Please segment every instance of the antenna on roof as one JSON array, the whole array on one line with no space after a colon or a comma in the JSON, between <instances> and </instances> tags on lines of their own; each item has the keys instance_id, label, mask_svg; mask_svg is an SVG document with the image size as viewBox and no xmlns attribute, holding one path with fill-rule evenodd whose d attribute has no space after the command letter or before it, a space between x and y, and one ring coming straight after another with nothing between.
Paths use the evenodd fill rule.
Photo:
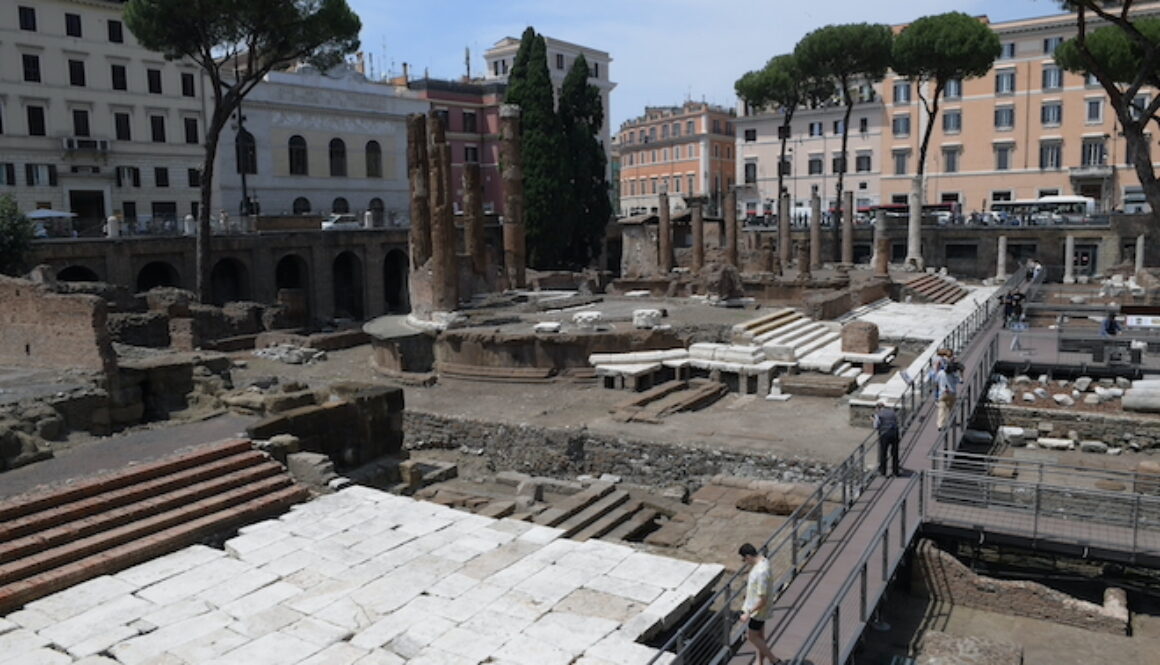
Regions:
<instances>
[{"instance_id":1,"label":"antenna on roof","mask_svg":"<svg viewBox=\"0 0 1160 665\"><path fill-rule=\"evenodd\" d=\"M470 47L465 46L465 60L466 76L467 80L471 80L471 60Z\"/></svg>"}]
</instances>

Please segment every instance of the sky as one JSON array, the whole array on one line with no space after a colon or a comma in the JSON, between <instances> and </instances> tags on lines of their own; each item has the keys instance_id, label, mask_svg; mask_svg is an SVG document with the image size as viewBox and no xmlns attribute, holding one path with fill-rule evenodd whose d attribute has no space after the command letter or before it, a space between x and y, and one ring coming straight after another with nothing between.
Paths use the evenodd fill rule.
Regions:
<instances>
[{"instance_id":1,"label":"sky","mask_svg":"<svg viewBox=\"0 0 1160 665\"><path fill-rule=\"evenodd\" d=\"M890 24L904 23L923 15L954 11L987 16L994 22L1060 13L1058 0L815 0L808 2L781 0L501 0L346 0L362 20L361 44L376 77L401 73L403 62L409 63L411 75L453 80L466 74L465 49L469 49L472 76L484 74L483 52L505 36L518 37L528 25L547 36L610 53L610 75L616 85L611 98L611 126L614 132L626 120L642 115L646 106L670 106L697 99L732 108L736 101L732 83L747 71L760 68L772 56L791 51L798 40L812 29L835 23L876 22Z\"/></svg>"}]
</instances>

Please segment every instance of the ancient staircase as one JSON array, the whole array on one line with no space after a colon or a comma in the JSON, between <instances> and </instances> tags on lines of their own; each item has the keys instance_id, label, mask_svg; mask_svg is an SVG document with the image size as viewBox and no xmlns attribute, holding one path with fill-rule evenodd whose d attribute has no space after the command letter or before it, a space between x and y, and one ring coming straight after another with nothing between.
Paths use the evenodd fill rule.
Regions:
<instances>
[{"instance_id":1,"label":"ancient staircase","mask_svg":"<svg viewBox=\"0 0 1160 665\"><path fill-rule=\"evenodd\" d=\"M306 488L296 485L281 465L253 448L248 440L231 440L204 446L181 454L54 489L19 496L0 502L0 614L8 613L33 600L100 575L109 574L249 523L279 514L293 504L308 498Z\"/></svg>"},{"instance_id":2,"label":"ancient staircase","mask_svg":"<svg viewBox=\"0 0 1160 665\"><path fill-rule=\"evenodd\" d=\"M954 304L968 295L968 291L953 281L940 275L928 273L914 278L901 284L901 297L911 296L914 301L940 304Z\"/></svg>"}]
</instances>

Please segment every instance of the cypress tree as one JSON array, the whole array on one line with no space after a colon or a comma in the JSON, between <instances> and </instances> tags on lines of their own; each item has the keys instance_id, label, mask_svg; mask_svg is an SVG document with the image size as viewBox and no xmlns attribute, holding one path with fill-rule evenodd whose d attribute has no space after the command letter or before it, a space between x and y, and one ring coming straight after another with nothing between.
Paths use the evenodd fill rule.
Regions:
<instances>
[{"instance_id":1,"label":"cypress tree","mask_svg":"<svg viewBox=\"0 0 1160 665\"><path fill-rule=\"evenodd\" d=\"M599 255L607 223L611 215L608 183L605 178L606 156L597 136L603 124L603 107L598 88L588 83L589 68L584 55L579 55L564 81L559 102L559 113L566 159L562 163L565 173L566 188L565 213L571 233L563 258L567 266L574 268L588 267Z\"/></svg>"}]
</instances>

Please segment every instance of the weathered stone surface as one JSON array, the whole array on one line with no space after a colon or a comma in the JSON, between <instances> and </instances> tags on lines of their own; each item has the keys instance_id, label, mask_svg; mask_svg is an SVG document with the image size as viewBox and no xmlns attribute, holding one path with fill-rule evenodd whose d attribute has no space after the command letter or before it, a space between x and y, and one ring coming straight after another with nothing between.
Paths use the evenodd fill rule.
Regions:
<instances>
[{"instance_id":1,"label":"weathered stone surface","mask_svg":"<svg viewBox=\"0 0 1160 665\"><path fill-rule=\"evenodd\" d=\"M1085 440L1079 442L1079 449L1083 452L1104 454L1108 452L1109 447L1106 443L1096 440Z\"/></svg>"},{"instance_id":2,"label":"weathered stone surface","mask_svg":"<svg viewBox=\"0 0 1160 665\"><path fill-rule=\"evenodd\" d=\"M1048 437L1041 437L1036 440L1036 445L1041 448L1056 450L1070 450L1074 448L1074 441L1067 439Z\"/></svg>"},{"instance_id":3,"label":"weathered stone surface","mask_svg":"<svg viewBox=\"0 0 1160 665\"><path fill-rule=\"evenodd\" d=\"M1011 380L1011 384L1017 386L1028 386L1033 383L1032 379L1027 375L1021 374L1016 376Z\"/></svg>"},{"instance_id":4,"label":"weathered stone surface","mask_svg":"<svg viewBox=\"0 0 1160 665\"><path fill-rule=\"evenodd\" d=\"M325 455L308 452L301 452L288 455L287 460L288 470L295 479L305 484L317 487L323 487L328 482L337 476L333 462Z\"/></svg>"},{"instance_id":5,"label":"weathered stone surface","mask_svg":"<svg viewBox=\"0 0 1160 665\"><path fill-rule=\"evenodd\" d=\"M924 633L916 661L917 665L1022 665L1023 660L1022 648L1018 645L978 636L954 636L940 631L932 630Z\"/></svg>"},{"instance_id":6,"label":"weathered stone surface","mask_svg":"<svg viewBox=\"0 0 1160 665\"><path fill-rule=\"evenodd\" d=\"M738 269L734 265L722 264L710 264L703 267L700 277L705 286L706 292L709 296L722 300L729 300L739 298L744 295L744 289Z\"/></svg>"},{"instance_id":7,"label":"weathered stone surface","mask_svg":"<svg viewBox=\"0 0 1160 665\"><path fill-rule=\"evenodd\" d=\"M1088 391L1091 387L1094 381L1092 377L1084 376L1076 379L1074 383L1075 389L1084 392Z\"/></svg>"},{"instance_id":8,"label":"weathered stone surface","mask_svg":"<svg viewBox=\"0 0 1160 665\"><path fill-rule=\"evenodd\" d=\"M657 309L638 309L633 311L633 327L639 329L649 329L657 327L661 323L662 315L661 311Z\"/></svg>"},{"instance_id":9,"label":"weathered stone surface","mask_svg":"<svg viewBox=\"0 0 1160 665\"><path fill-rule=\"evenodd\" d=\"M1075 402L1073 398L1069 395L1063 394L1056 394L1051 397L1058 405L1067 407L1068 406L1073 406Z\"/></svg>"},{"instance_id":10,"label":"weathered stone surface","mask_svg":"<svg viewBox=\"0 0 1160 665\"><path fill-rule=\"evenodd\" d=\"M1083 403L1090 405L1096 405L1100 404L1102 400L1101 400L1100 396L1094 393L1088 393L1083 395Z\"/></svg>"},{"instance_id":11,"label":"weathered stone surface","mask_svg":"<svg viewBox=\"0 0 1160 665\"><path fill-rule=\"evenodd\" d=\"M1037 395L1033 392L1022 392L1022 401L1030 403L1037 401Z\"/></svg>"},{"instance_id":12,"label":"weathered stone surface","mask_svg":"<svg viewBox=\"0 0 1160 665\"><path fill-rule=\"evenodd\" d=\"M786 495L766 492L760 492L746 495L736 501L736 507L740 510L778 515L790 515L794 509Z\"/></svg>"},{"instance_id":13,"label":"weathered stone surface","mask_svg":"<svg viewBox=\"0 0 1160 665\"><path fill-rule=\"evenodd\" d=\"M841 348L843 352L856 353L877 353L880 343L878 326L874 323L863 321L854 321L843 326L841 332Z\"/></svg>"},{"instance_id":14,"label":"weathered stone surface","mask_svg":"<svg viewBox=\"0 0 1160 665\"><path fill-rule=\"evenodd\" d=\"M1134 387L1125 391L1122 397L1121 406L1126 411L1131 411L1149 413L1160 413L1160 389L1146 389L1144 390Z\"/></svg>"}]
</instances>

